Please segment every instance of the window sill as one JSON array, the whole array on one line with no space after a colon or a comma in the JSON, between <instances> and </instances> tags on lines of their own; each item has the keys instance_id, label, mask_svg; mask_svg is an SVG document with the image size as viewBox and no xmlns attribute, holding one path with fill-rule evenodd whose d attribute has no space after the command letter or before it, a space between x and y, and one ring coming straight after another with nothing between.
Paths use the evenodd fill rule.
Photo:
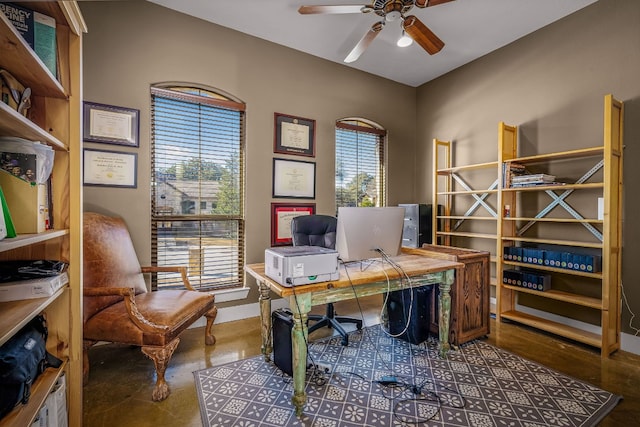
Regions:
<instances>
[{"instance_id":1,"label":"window sill","mask_svg":"<svg viewBox=\"0 0 640 427\"><path fill-rule=\"evenodd\" d=\"M218 303L240 300L246 299L249 292L249 287L246 286L241 288L225 289L220 290L211 292L215 295L215 301Z\"/></svg>"}]
</instances>

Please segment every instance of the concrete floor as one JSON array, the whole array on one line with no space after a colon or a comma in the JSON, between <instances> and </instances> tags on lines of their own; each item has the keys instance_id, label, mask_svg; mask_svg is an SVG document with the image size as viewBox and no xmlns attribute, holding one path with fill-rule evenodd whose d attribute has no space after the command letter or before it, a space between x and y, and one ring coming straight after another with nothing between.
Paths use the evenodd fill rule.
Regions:
<instances>
[{"instance_id":1,"label":"concrete floor","mask_svg":"<svg viewBox=\"0 0 640 427\"><path fill-rule=\"evenodd\" d=\"M84 427L145 427L174 426L178 427L202 426L192 371L251 357L260 354L260 323L258 317L213 326L217 341L215 347L204 346L204 328L186 330L166 372L166 378L172 392L168 399L157 403L150 400L155 378L153 363L140 352L139 348L112 344L93 347L90 351L91 370L88 384L84 387ZM600 425L605 427L640 426L640 356L620 351L607 359L602 359L598 350L580 345L515 324L498 324L491 320L491 333L486 340L492 344L614 393L622 395L624 399ZM360 299L366 327L378 323L381 296ZM360 317L358 305L351 302L336 303L336 310L342 315ZM329 334L330 330L324 328L313 333L310 338L319 338Z\"/></svg>"}]
</instances>

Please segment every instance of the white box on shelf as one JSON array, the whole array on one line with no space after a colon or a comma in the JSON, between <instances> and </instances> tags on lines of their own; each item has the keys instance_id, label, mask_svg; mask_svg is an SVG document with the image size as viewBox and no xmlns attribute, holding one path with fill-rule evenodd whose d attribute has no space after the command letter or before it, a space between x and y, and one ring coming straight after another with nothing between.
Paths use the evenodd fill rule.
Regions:
<instances>
[{"instance_id":1,"label":"white box on shelf","mask_svg":"<svg viewBox=\"0 0 640 427\"><path fill-rule=\"evenodd\" d=\"M55 292L68 283L68 275L66 271L58 275L34 279L0 283L0 302L39 298L41 298L53 295Z\"/></svg>"}]
</instances>

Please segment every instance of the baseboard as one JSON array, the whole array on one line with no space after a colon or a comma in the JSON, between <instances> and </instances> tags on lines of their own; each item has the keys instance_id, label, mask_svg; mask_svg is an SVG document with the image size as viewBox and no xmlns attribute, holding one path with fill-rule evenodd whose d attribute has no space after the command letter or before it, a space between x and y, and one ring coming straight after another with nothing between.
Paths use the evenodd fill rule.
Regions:
<instances>
[{"instance_id":1,"label":"baseboard","mask_svg":"<svg viewBox=\"0 0 640 427\"><path fill-rule=\"evenodd\" d=\"M259 303L250 303L252 304L247 304L230 307L219 308L215 324L225 323L260 316L260 307ZM288 303L285 299L279 298L271 301L272 310L288 307ZM192 327L204 327L206 324L206 319L203 317L190 326Z\"/></svg>"},{"instance_id":2,"label":"baseboard","mask_svg":"<svg viewBox=\"0 0 640 427\"><path fill-rule=\"evenodd\" d=\"M216 324L229 322L254 317L259 317L260 313L260 308L259 303L253 303L219 309L218 316L216 320ZM540 317L545 319L563 323L582 330L600 334L600 328L596 326L569 318L534 309L524 306L518 306L517 309L522 312ZM640 337L631 334L621 333L621 349L627 352L640 355ZM288 307L288 302L284 299L279 298L272 300L272 310L280 308ZM205 319L201 318L190 327L201 327L205 326ZM493 297L491 303L495 304Z\"/></svg>"}]
</instances>

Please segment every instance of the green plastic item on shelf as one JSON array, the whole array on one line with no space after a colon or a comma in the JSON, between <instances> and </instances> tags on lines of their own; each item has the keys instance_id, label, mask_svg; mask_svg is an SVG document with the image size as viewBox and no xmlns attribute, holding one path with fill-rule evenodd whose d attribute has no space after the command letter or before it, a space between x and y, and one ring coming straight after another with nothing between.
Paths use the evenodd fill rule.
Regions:
<instances>
[{"instance_id":1,"label":"green plastic item on shelf","mask_svg":"<svg viewBox=\"0 0 640 427\"><path fill-rule=\"evenodd\" d=\"M6 238L13 238L17 236L15 229L7 203L3 192L0 186L0 199L5 227L6 231Z\"/></svg>"}]
</instances>

